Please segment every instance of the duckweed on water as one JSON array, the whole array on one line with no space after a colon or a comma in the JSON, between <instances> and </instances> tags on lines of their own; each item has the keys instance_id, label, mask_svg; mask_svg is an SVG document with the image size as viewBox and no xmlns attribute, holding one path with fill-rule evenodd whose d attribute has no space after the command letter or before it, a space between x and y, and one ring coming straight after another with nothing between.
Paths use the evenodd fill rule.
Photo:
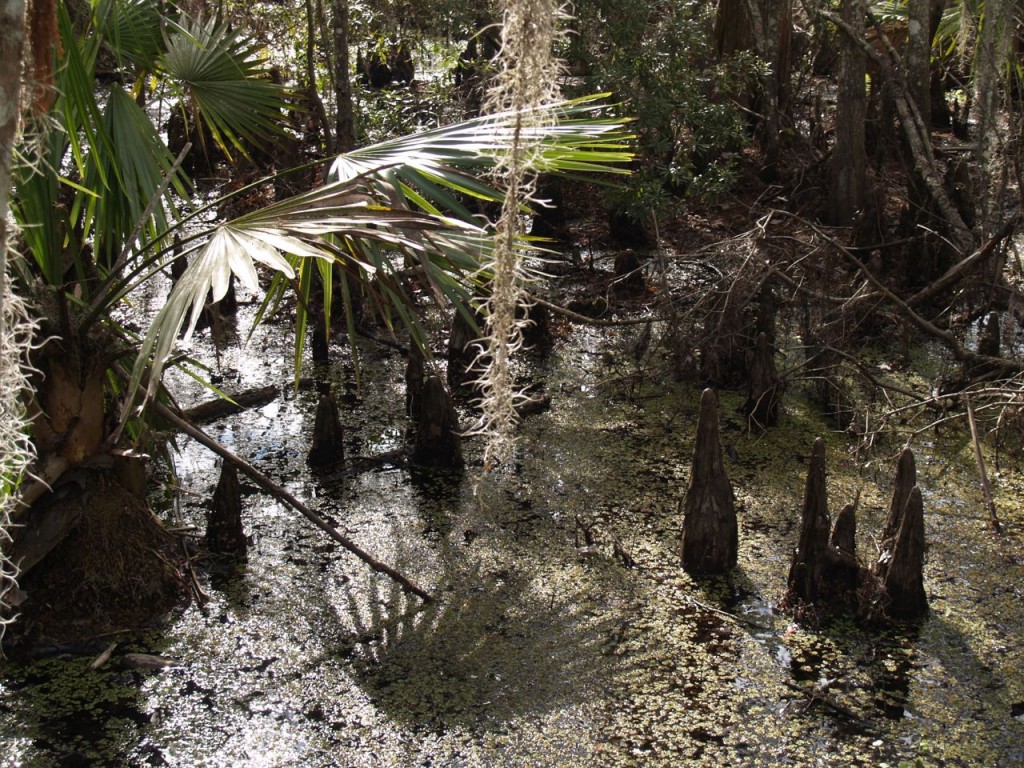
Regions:
<instances>
[{"instance_id":1,"label":"duckweed on water","mask_svg":"<svg viewBox=\"0 0 1024 768\"><path fill-rule=\"evenodd\" d=\"M272 416L256 410L213 427L378 556L394 564L441 599L425 607L361 566L275 503L259 495L247 496L247 526L254 539L246 565L213 579L207 616L191 607L160 633L132 639L132 648L180 659L182 666L158 672L127 671L117 663L89 672L87 659L53 659L29 665L7 662L0 673L0 766L195 766L717 766L1012 766L1024 764L1024 724L1012 715L1024 700L1021 526L1016 458L1005 458L1000 507L1010 534L996 539L988 530L963 436L941 435L918 458L930 547L925 579L932 611L921 625L868 631L847 620L809 629L772 610L785 587L811 441L827 428L791 396L783 425L760 436L743 432L737 394L721 394L728 471L740 503L740 566L726 577L694 580L679 568L680 499L686 487L698 392L672 386L609 388L600 339L581 329L558 355L533 367L553 397L552 409L525 422L514 473L413 483L407 471L392 467L317 479L300 466L313 411L307 395L280 400ZM864 467L846 450L843 435L829 435L829 492L833 513L860 489L860 556L868 560L888 503L890 471ZM348 404L348 456L394 447L405 425L394 390L366 388ZM212 462L192 446L184 446L180 482L202 495L213 489ZM401 359L364 351L364 381L400 381ZM628 346L629 332L610 342ZM201 524L199 506L187 512Z\"/></svg>"}]
</instances>

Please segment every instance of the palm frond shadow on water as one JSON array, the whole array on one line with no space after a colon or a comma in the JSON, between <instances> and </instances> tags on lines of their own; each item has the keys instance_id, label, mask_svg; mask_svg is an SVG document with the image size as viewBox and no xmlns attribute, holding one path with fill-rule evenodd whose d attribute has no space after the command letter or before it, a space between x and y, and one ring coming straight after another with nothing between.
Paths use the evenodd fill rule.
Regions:
<instances>
[{"instance_id":1,"label":"palm frond shadow on water","mask_svg":"<svg viewBox=\"0 0 1024 768\"><path fill-rule=\"evenodd\" d=\"M376 594L366 594L366 585L343 584L336 609L340 620L350 626L335 652L348 659L351 675L377 708L405 727L441 732L456 727L479 729L500 728L513 718L544 714L561 706L575 706L614 675L612 661L603 654L608 621L594 618L570 600L535 594L530 577L507 569L488 570L478 565L465 565L448 574L435 591L439 601L425 605L406 597L397 586L377 581Z\"/></svg>"}]
</instances>

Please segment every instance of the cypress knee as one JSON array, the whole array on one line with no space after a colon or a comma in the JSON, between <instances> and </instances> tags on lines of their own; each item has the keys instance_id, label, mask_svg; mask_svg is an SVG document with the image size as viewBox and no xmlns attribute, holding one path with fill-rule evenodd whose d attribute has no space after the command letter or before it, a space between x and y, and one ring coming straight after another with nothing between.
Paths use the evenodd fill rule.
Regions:
<instances>
[{"instance_id":1,"label":"cypress knee","mask_svg":"<svg viewBox=\"0 0 1024 768\"><path fill-rule=\"evenodd\" d=\"M738 526L732 487L724 469L719 433L716 397L712 389L706 389L702 393L690 483L683 501L684 516L682 542L682 565L688 572L697 575L723 573L736 566L738 547Z\"/></svg>"},{"instance_id":2,"label":"cypress knee","mask_svg":"<svg viewBox=\"0 0 1024 768\"><path fill-rule=\"evenodd\" d=\"M883 588L888 599L888 611L891 616L899 618L914 618L922 616L927 610L927 599L923 584L923 574L925 539L922 496L916 484L910 491L892 551L892 556L882 581Z\"/></svg>"},{"instance_id":3,"label":"cypress knee","mask_svg":"<svg viewBox=\"0 0 1024 768\"><path fill-rule=\"evenodd\" d=\"M419 418L421 396L424 384L425 368L425 359L422 351L415 341L411 340L408 354L405 378L406 384L406 414L415 420Z\"/></svg>"},{"instance_id":4,"label":"cypress knee","mask_svg":"<svg viewBox=\"0 0 1024 768\"><path fill-rule=\"evenodd\" d=\"M832 565L829 578L831 585L837 589L837 597L845 601L852 600L855 596L860 568L857 561L855 541L856 537L856 513L857 501L845 506L837 516L830 539L830 554Z\"/></svg>"},{"instance_id":5,"label":"cypress knee","mask_svg":"<svg viewBox=\"0 0 1024 768\"><path fill-rule=\"evenodd\" d=\"M459 468L463 466L458 420L450 394L439 377L430 375L424 382L421 399L419 422L413 456L413 460L417 465L450 468Z\"/></svg>"},{"instance_id":6,"label":"cypress knee","mask_svg":"<svg viewBox=\"0 0 1024 768\"><path fill-rule=\"evenodd\" d=\"M222 466L221 475L213 496L212 508L207 518L207 544L210 551L217 554L246 555L248 541L244 531L241 518L241 496L237 470L233 464L225 462Z\"/></svg>"},{"instance_id":7,"label":"cypress knee","mask_svg":"<svg viewBox=\"0 0 1024 768\"><path fill-rule=\"evenodd\" d=\"M788 588L790 596L807 603L813 603L817 598L824 584L829 563L829 549L830 521L827 504L825 443L819 436L814 442L806 484L799 544L792 561L788 579Z\"/></svg>"},{"instance_id":8,"label":"cypress knee","mask_svg":"<svg viewBox=\"0 0 1024 768\"><path fill-rule=\"evenodd\" d=\"M875 573L883 582L892 557L892 552L911 491L916 485L916 464L914 455L910 448L904 448L899 457L890 506L881 535L881 555L875 567Z\"/></svg>"},{"instance_id":9,"label":"cypress knee","mask_svg":"<svg viewBox=\"0 0 1024 768\"><path fill-rule=\"evenodd\" d=\"M312 444L307 457L307 462L310 466L322 468L331 466L344 461L343 430L335 401L330 393L325 393L320 396L316 411Z\"/></svg>"}]
</instances>

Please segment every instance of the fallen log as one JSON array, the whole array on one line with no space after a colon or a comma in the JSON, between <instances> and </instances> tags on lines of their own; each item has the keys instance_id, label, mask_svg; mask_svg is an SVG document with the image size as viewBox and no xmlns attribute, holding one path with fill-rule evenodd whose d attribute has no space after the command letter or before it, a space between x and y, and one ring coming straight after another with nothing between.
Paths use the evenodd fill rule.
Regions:
<instances>
[{"instance_id":1,"label":"fallen log","mask_svg":"<svg viewBox=\"0 0 1024 768\"><path fill-rule=\"evenodd\" d=\"M189 422L193 424L207 423L223 417L237 413L248 408L263 406L271 402L279 396L279 389L275 386L271 385L244 390L239 393L226 393L222 396L190 408L183 411L182 416Z\"/></svg>"}]
</instances>

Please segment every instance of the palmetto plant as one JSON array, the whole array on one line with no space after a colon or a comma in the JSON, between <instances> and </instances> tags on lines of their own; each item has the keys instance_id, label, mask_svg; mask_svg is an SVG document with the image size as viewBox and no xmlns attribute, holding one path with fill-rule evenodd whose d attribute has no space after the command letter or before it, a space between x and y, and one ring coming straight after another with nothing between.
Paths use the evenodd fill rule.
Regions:
<instances>
[{"instance_id":1,"label":"palmetto plant","mask_svg":"<svg viewBox=\"0 0 1024 768\"><path fill-rule=\"evenodd\" d=\"M479 179L510 148L516 128L515 113L506 112L406 136L340 155L331 164L326 185L229 221L194 239L192 263L151 326L136 363L133 385L148 371L151 395L162 366L188 317L192 331L211 290L215 301L225 294L232 273L254 290L257 286L254 260L278 270L270 296L280 295L295 279L301 298L297 312L300 342L305 326L312 272L319 269L328 305L334 292L335 266L341 266L342 296L350 323L350 290L361 289L382 314L394 314L418 341L422 334L403 277L414 271L437 299L463 304L472 285L488 278L479 271L491 244L490 224L472 211L470 200L500 202L504 193ZM539 147L533 161L535 170L574 174L616 171L631 158L619 120L600 118L601 107L589 98L544 107L555 115L553 123L526 128Z\"/></svg>"},{"instance_id":2,"label":"palmetto plant","mask_svg":"<svg viewBox=\"0 0 1024 768\"><path fill-rule=\"evenodd\" d=\"M50 42L56 62L54 82L39 84L43 94L26 126L15 166L11 208L20 228L22 259L15 262L22 285L33 294L42 311L42 331L52 339L40 349L34 362L42 374L36 384L34 436L40 462L36 473L51 482L67 467L88 459L108 444L107 406L111 390L121 386L113 373L130 348L126 334L111 321L110 310L125 297L126 284L150 274L179 218L178 201L188 201L189 186L142 102L154 85L171 93L205 120L217 142L239 148L247 141L273 132L286 101L283 89L259 78L260 66L250 45L220 22L167 16L158 2L100 0L77 8L80 15L72 17L69 4L57 3L53 21L60 40Z\"/></svg>"},{"instance_id":3,"label":"palmetto plant","mask_svg":"<svg viewBox=\"0 0 1024 768\"><path fill-rule=\"evenodd\" d=\"M347 309L354 291L360 291L382 314L399 320L421 338L408 280L412 274L439 299L462 300L473 281L481 282L480 257L491 247L489 223L473 214L473 199L498 201L503 194L477 175L495 165L511 144L516 120L508 112L381 143L333 159L325 185L195 234L196 212L182 217L178 201L187 200L188 186L147 113L137 104L146 84L158 75L190 111L206 120L215 141L230 153L275 131L284 93L258 76L250 45L217 23L162 16L155 2L99 0L88 20L74 19L59 6L62 59L59 63L55 102L46 119L38 120L18 168L14 206L29 257L22 262L22 280L38 289L53 340L44 348L35 435L41 458L37 473L50 482L63 470L111 448L129 416L136 417L140 384L148 397L158 393L162 372L183 326L193 327L210 294L221 298L233 274L251 288L258 288L257 261L277 272L267 302L293 287L299 291L299 355L313 275L320 272L328 311L336 289ZM545 107L554 117L537 126L534 170L573 173L618 170L630 157L620 122L604 118L592 99ZM111 310L175 257L168 242L175 231L183 234L182 247L192 263L140 340L111 321ZM118 79L106 88L95 89L99 60L118 63ZM116 430L108 413L115 399L121 400L122 420Z\"/></svg>"}]
</instances>

